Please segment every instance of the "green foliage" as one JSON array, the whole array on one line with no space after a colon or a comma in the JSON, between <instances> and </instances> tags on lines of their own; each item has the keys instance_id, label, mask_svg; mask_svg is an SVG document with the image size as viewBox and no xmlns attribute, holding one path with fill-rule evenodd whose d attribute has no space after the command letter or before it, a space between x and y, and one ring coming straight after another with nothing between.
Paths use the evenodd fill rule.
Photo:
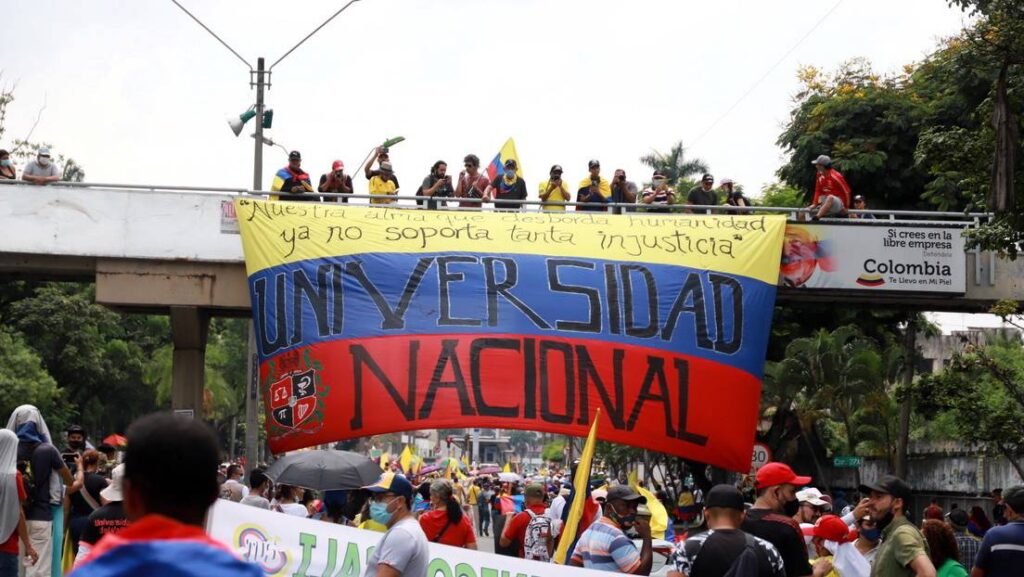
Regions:
<instances>
[{"instance_id":1,"label":"green foliage","mask_svg":"<svg viewBox=\"0 0 1024 577\"><path fill-rule=\"evenodd\" d=\"M923 173L915 166L914 155L922 112L919 104L908 99L904 93L905 77L883 77L873 72L868 61L856 59L845 63L829 76L812 67L802 68L799 75L804 86L796 98L796 106L778 143L789 155L789 161L779 169L778 175L786 183L804 192L805 201L809 201L814 191L815 169L811 163L818 155L825 154L832 156L834 166L844 175L854 191L864 194L875 208L922 208L919 192L924 183Z\"/></svg>"},{"instance_id":2,"label":"green foliage","mask_svg":"<svg viewBox=\"0 0 1024 577\"><path fill-rule=\"evenodd\" d=\"M55 431L60 430L67 424L70 416L63 398L63 391L59 389L56 382L42 366L42 361L35 351L25 343L23 337L5 328L0 328L0 415L4 423L15 407L24 404L32 404L38 407Z\"/></svg>"},{"instance_id":3,"label":"green foliage","mask_svg":"<svg viewBox=\"0 0 1024 577\"><path fill-rule=\"evenodd\" d=\"M761 191L760 204L769 207L778 207L799 208L806 205L803 193L797 188L776 182L763 187Z\"/></svg>"},{"instance_id":4,"label":"green foliage","mask_svg":"<svg viewBox=\"0 0 1024 577\"><path fill-rule=\"evenodd\" d=\"M920 379L914 386L920 412L927 419L945 419L958 439L1006 456L1012 462L1024 452L1024 347L1018 342L1002 342L985 347L967 346L963 352L954 356L946 370L937 375L928 375Z\"/></svg>"},{"instance_id":5,"label":"green foliage","mask_svg":"<svg viewBox=\"0 0 1024 577\"><path fill-rule=\"evenodd\" d=\"M12 147L4 147L10 152L12 157L23 162L36 156L38 149L42 146L52 147L50 143L37 142L26 140L31 137L31 132L25 139L14 139ZM62 181L81 182L85 180L85 171L74 159L58 152L54 156L54 160L62 169ZM5 122L9 105L15 101L14 93L15 87L11 85L0 85L0 144L6 131ZM4 81L0 72L0 82ZM42 109L38 114L42 115Z\"/></svg>"},{"instance_id":6,"label":"green foliage","mask_svg":"<svg viewBox=\"0 0 1024 577\"><path fill-rule=\"evenodd\" d=\"M566 447L566 443L563 441L553 441L546 444L543 448L541 454L542 459L547 462L563 462L565 458L564 451Z\"/></svg>"},{"instance_id":7,"label":"green foliage","mask_svg":"<svg viewBox=\"0 0 1024 577\"><path fill-rule=\"evenodd\" d=\"M684 193L693 186L692 181L686 180L691 176L708 172L708 166L706 162L698 158L686 158L686 149L681 141L677 141L667 153L656 151L640 157L639 161L653 169L665 172L669 185Z\"/></svg>"}]
</instances>

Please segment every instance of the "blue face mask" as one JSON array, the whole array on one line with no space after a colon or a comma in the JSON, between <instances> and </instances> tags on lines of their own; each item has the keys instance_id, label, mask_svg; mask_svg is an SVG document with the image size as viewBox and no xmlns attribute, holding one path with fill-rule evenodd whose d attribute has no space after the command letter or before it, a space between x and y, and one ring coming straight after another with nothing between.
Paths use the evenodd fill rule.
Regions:
<instances>
[{"instance_id":1,"label":"blue face mask","mask_svg":"<svg viewBox=\"0 0 1024 577\"><path fill-rule=\"evenodd\" d=\"M872 529L860 529L860 536L871 542L876 542L880 539L882 531L881 529L876 527Z\"/></svg>"},{"instance_id":2,"label":"blue face mask","mask_svg":"<svg viewBox=\"0 0 1024 577\"><path fill-rule=\"evenodd\" d=\"M383 525L387 525L390 521L393 515L388 509L390 502L371 502L369 511L371 519L376 522Z\"/></svg>"},{"instance_id":3,"label":"blue face mask","mask_svg":"<svg viewBox=\"0 0 1024 577\"><path fill-rule=\"evenodd\" d=\"M0 166L7 167L9 167L13 165L12 161L8 158L0 160Z\"/></svg>"}]
</instances>

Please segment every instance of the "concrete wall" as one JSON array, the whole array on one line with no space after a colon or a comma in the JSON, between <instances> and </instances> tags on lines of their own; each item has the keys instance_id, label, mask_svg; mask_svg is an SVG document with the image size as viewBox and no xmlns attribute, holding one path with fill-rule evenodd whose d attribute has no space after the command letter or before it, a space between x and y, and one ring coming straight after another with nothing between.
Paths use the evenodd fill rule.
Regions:
<instances>
[{"instance_id":1,"label":"concrete wall","mask_svg":"<svg viewBox=\"0 0 1024 577\"><path fill-rule=\"evenodd\" d=\"M932 494L950 494L977 495L988 494L992 489L1003 488L1024 483L1013 467L1005 458L973 454L958 455L943 455L911 456L907 481L916 491ZM860 468L862 482L869 482L891 472L885 460L871 459L864 462ZM826 470L831 486L849 489L856 488L854 469L831 469Z\"/></svg>"}]
</instances>

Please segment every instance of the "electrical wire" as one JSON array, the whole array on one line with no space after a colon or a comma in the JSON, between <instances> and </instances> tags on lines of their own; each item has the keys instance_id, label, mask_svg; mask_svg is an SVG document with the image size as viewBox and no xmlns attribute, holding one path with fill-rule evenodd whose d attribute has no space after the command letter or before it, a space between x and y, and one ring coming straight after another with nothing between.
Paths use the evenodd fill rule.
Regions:
<instances>
[{"instance_id":1,"label":"electrical wire","mask_svg":"<svg viewBox=\"0 0 1024 577\"><path fill-rule=\"evenodd\" d=\"M687 144L690 148L710 133L751 94L805 41L830 17L843 2L845 0L839 0L793 45L755 82L722 114L706 129L698 136Z\"/></svg>"},{"instance_id":2,"label":"electrical wire","mask_svg":"<svg viewBox=\"0 0 1024 577\"><path fill-rule=\"evenodd\" d=\"M176 5L219 42L241 61L251 70L253 69L252 65L247 61L229 45L208 27L194 15L176 0L170 0Z\"/></svg>"}]
</instances>

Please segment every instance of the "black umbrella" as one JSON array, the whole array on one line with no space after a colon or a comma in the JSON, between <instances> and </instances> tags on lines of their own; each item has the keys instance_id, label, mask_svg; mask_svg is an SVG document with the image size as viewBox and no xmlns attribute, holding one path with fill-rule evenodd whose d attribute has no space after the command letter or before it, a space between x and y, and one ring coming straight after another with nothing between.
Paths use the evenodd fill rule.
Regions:
<instances>
[{"instance_id":1,"label":"black umbrella","mask_svg":"<svg viewBox=\"0 0 1024 577\"><path fill-rule=\"evenodd\" d=\"M291 453L273 463L266 472L267 476L278 484L291 485L314 490L347 490L356 489L371 484L377 480L382 472L379 466L364 455L352 452L335 450L311 450Z\"/></svg>"}]
</instances>

